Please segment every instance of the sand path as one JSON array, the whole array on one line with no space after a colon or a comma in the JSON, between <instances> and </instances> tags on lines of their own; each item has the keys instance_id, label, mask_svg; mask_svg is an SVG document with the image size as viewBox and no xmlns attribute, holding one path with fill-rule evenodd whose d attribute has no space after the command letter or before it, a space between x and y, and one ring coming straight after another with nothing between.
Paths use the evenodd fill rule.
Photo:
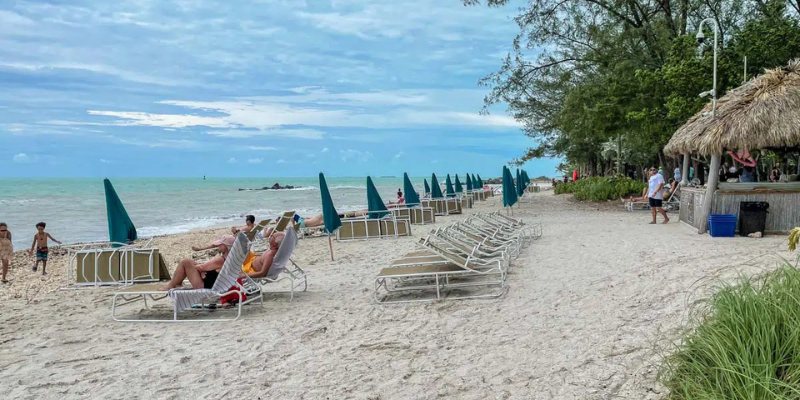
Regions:
<instances>
[{"instance_id":1,"label":"sand path","mask_svg":"<svg viewBox=\"0 0 800 400\"><path fill-rule=\"evenodd\" d=\"M211 398L231 397L297 399L413 399L446 398L473 399L654 399L663 397L664 389L655 383L658 359L688 317L687 305L707 294L717 278L763 270L776 264L769 255L786 255L783 237L719 239L699 235L683 224L648 225L646 214L574 203L550 192L536 195L534 203L514 212L517 216L542 222L545 234L516 260L509 278L510 290L503 299L381 306L371 300L372 280L379 269L404 252L415 248L414 239L335 243L337 262L329 262L326 239L302 240L296 259L309 270L310 290L289 303L286 295L267 295L265 305L248 307L242 319L234 323L140 324L114 323L109 316L111 290L55 291L28 305L21 299L6 299L0 317L0 381L8 398ZM170 254L188 254L185 250L196 234L157 239L163 252ZM471 211L497 209L499 198L495 198ZM431 228L414 226L414 237L422 237ZM439 218L441 225L459 218Z\"/></svg>"}]
</instances>

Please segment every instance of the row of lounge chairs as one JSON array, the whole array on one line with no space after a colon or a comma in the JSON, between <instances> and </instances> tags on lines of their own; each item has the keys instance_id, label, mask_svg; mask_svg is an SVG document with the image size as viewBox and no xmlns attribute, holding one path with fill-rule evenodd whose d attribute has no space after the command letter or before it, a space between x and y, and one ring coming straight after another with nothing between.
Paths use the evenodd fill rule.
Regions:
<instances>
[{"instance_id":1,"label":"row of lounge chairs","mask_svg":"<svg viewBox=\"0 0 800 400\"><path fill-rule=\"evenodd\" d=\"M420 249L392 262L390 267L381 270L375 280L374 297L379 302L412 302L436 300L499 297L507 291L506 281L512 258L516 258L523 247L541 236L541 225L531 224L498 213L474 214L463 221L433 231L419 242Z\"/></svg>"}]
</instances>

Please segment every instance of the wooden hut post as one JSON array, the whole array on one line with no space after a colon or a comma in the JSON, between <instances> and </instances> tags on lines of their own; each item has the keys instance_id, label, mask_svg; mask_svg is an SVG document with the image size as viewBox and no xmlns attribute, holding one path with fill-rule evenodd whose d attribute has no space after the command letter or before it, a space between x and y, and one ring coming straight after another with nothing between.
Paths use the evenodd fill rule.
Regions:
<instances>
[{"instance_id":1,"label":"wooden hut post","mask_svg":"<svg viewBox=\"0 0 800 400\"><path fill-rule=\"evenodd\" d=\"M682 170L682 179L680 183L681 186L687 186L689 182L688 179L689 166L690 154L686 152L683 157L683 162L681 172Z\"/></svg>"},{"instance_id":2,"label":"wooden hut post","mask_svg":"<svg viewBox=\"0 0 800 400\"><path fill-rule=\"evenodd\" d=\"M713 203L713 198L719 179L719 171L721 160L721 155L719 154L712 155L709 171L709 176L707 182L706 192L703 203L702 214L699 221L698 232L701 234L707 232L707 224Z\"/></svg>"}]
</instances>

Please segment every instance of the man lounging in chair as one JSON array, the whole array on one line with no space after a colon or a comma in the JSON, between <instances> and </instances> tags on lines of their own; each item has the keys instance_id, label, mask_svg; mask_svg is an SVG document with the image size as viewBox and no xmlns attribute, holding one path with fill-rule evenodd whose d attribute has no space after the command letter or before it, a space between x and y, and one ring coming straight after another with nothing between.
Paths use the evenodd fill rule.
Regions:
<instances>
[{"instance_id":1,"label":"man lounging in chair","mask_svg":"<svg viewBox=\"0 0 800 400\"><path fill-rule=\"evenodd\" d=\"M262 278L268 275L269 270L273 263L274 257L280 246L285 234L284 232L276 232L269 238L269 249L254 259L252 263L252 267L246 270L245 273L252 278Z\"/></svg>"},{"instance_id":2,"label":"man lounging in chair","mask_svg":"<svg viewBox=\"0 0 800 400\"><path fill-rule=\"evenodd\" d=\"M211 243L218 248L219 254L201 264L191 259L185 259L181 261L175 271L171 280L163 289L168 290L182 286L184 279L188 279L193 289L212 288L214 283L235 240L234 236L225 236Z\"/></svg>"},{"instance_id":3,"label":"man lounging in chair","mask_svg":"<svg viewBox=\"0 0 800 400\"><path fill-rule=\"evenodd\" d=\"M255 226L255 216L253 215L247 215L245 218L245 225L243 226L237 227L233 227L231 228L231 232L234 236L235 235L239 232L247 233L251 231Z\"/></svg>"}]
</instances>

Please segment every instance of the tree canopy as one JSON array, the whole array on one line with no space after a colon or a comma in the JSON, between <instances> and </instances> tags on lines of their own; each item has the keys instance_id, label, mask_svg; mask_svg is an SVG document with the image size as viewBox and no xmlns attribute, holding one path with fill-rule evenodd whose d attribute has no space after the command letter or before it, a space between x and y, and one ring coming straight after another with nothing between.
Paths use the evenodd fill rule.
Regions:
<instances>
[{"instance_id":1,"label":"tree canopy","mask_svg":"<svg viewBox=\"0 0 800 400\"><path fill-rule=\"evenodd\" d=\"M785 65L790 59L800 56L800 0L530 0L515 19L521 31L511 41L511 48L497 71L485 77L480 83L490 88L484 104L505 103L513 116L522 123L525 134L536 142L517 161L546 156L562 156L571 166L584 165L595 175L616 169L610 158L631 165L666 164L662 149L674 131L709 100L697 95L712 88L713 37L712 24L706 24L704 50L700 56L694 34L700 21L709 18L719 25L718 96L741 84L744 78L760 74L764 69ZM463 0L466 5L505 6L510 0ZM747 69L742 65L747 56Z\"/></svg>"}]
</instances>

